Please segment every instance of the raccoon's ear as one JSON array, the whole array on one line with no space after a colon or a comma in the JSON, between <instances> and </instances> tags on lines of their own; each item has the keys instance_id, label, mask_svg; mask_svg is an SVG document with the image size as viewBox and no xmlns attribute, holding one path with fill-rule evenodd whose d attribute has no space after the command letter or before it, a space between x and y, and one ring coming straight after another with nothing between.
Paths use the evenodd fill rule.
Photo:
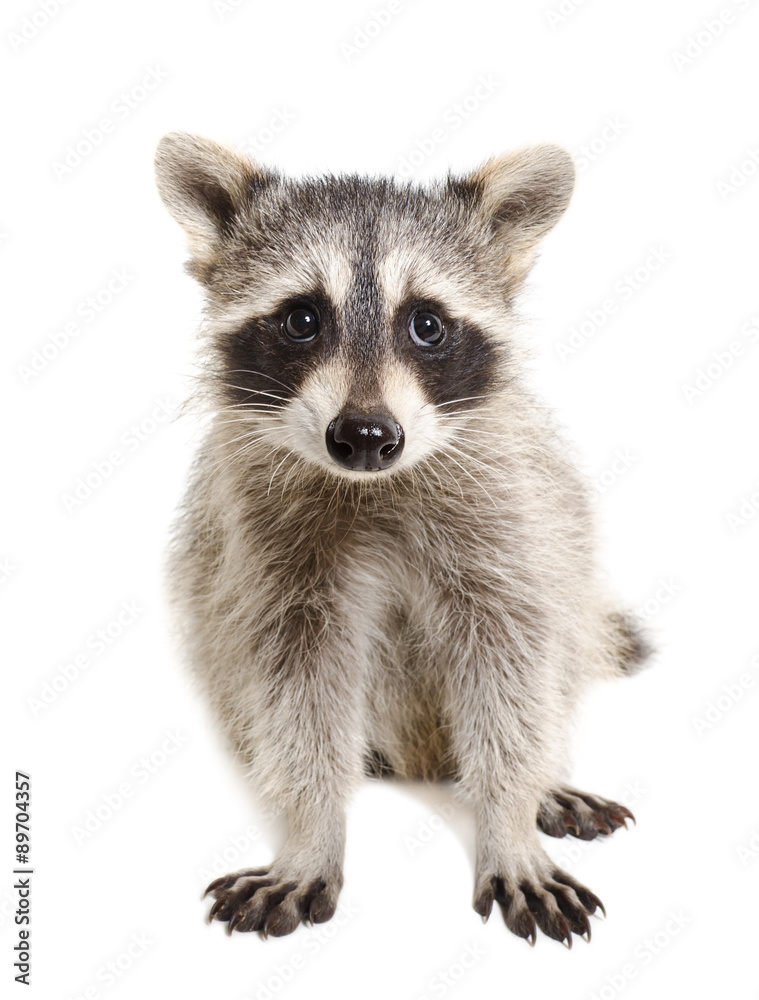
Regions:
<instances>
[{"instance_id":1,"label":"raccoon's ear","mask_svg":"<svg viewBox=\"0 0 759 1000\"><path fill-rule=\"evenodd\" d=\"M464 190L476 199L477 211L490 222L494 235L501 241L511 268L526 272L531 264L534 250L540 240L552 229L567 207L574 187L575 170L573 160L567 151L556 145L542 144L495 157L463 180Z\"/></svg>"},{"instance_id":2,"label":"raccoon's ear","mask_svg":"<svg viewBox=\"0 0 759 1000\"><path fill-rule=\"evenodd\" d=\"M193 256L201 259L211 253L220 240L232 232L235 219L250 202L256 185L271 177L241 153L208 139L181 132L166 134L159 142L155 157L156 179L159 193L170 214L186 231Z\"/></svg>"}]
</instances>

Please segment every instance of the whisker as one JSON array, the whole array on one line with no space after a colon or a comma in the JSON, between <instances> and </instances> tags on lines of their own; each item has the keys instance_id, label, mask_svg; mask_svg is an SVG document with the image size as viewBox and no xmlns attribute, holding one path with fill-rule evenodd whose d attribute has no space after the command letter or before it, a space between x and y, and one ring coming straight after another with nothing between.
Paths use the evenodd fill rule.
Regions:
<instances>
[{"instance_id":1,"label":"whisker","mask_svg":"<svg viewBox=\"0 0 759 1000\"><path fill-rule=\"evenodd\" d=\"M292 451L288 450L284 457L278 464L275 469L270 478L269 485L267 489L267 496L269 496L274 479L276 474L287 459L292 453Z\"/></svg>"},{"instance_id":2,"label":"whisker","mask_svg":"<svg viewBox=\"0 0 759 1000\"><path fill-rule=\"evenodd\" d=\"M464 497L464 493L461 484L457 478L451 476L449 470L445 465L439 455L435 454L431 454L428 458L429 461L435 461L443 470L446 475L445 481L440 474L436 473L439 482L442 486L446 482L452 482L457 488L463 501Z\"/></svg>"},{"instance_id":3,"label":"whisker","mask_svg":"<svg viewBox=\"0 0 759 1000\"><path fill-rule=\"evenodd\" d=\"M220 455L218 459L205 468L205 472L209 473L214 471L225 464L231 464L241 456L254 450L254 446L267 439L267 435L263 434L256 436L246 436L245 443L230 455L224 454Z\"/></svg>"},{"instance_id":4,"label":"whisker","mask_svg":"<svg viewBox=\"0 0 759 1000\"><path fill-rule=\"evenodd\" d=\"M431 403L425 404L436 408L452 405L461 402L487 398L487 395L482 394L468 397L464 397L435 404Z\"/></svg>"},{"instance_id":5,"label":"whisker","mask_svg":"<svg viewBox=\"0 0 759 1000\"><path fill-rule=\"evenodd\" d=\"M268 374L259 371L242 369L238 369L236 370L229 370L229 374L249 374L261 376L272 380L284 388L289 392L293 393L294 391L293 387L279 380Z\"/></svg>"},{"instance_id":6,"label":"whisker","mask_svg":"<svg viewBox=\"0 0 759 1000\"><path fill-rule=\"evenodd\" d=\"M496 422L501 424L505 424L504 418L489 414L476 414L469 411L454 411L456 412L445 414L437 414L436 419L449 421L457 419L469 422L482 421L487 421Z\"/></svg>"},{"instance_id":7,"label":"whisker","mask_svg":"<svg viewBox=\"0 0 759 1000\"><path fill-rule=\"evenodd\" d=\"M479 438L475 439L471 439L461 436L457 436L452 440L457 444L466 444L475 449L482 449L496 457L503 459L504 457L503 451L482 442Z\"/></svg>"},{"instance_id":8,"label":"whisker","mask_svg":"<svg viewBox=\"0 0 759 1000\"><path fill-rule=\"evenodd\" d=\"M265 409L281 411L282 407L277 404L258 401L251 401L232 404L218 408L216 412L245 412L249 410L261 409Z\"/></svg>"},{"instance_id":9,"label":"whisker","mask_svg":"<svg viewBox=\"0 0 759 1000\"><path fill-rule=\"evenodd\" d=\"M264 440L267 436L269 431L275 428L271 427L266 427L261 430L261 433L257 434L247 432L231 439L225 439L223 443L226 446L232 445L239 441L251 441Z\"/></svg>"},{"instance_id":10,"label":"whisker","mask_svg":"<svg viewBox=\"0 0 759 1000\"><path fill-rule=\"evenodd\" d=\"M235 418L223 420L215 419L213 427L239 426L248 426L253 427L277 424L285 426L281 418L273 414L261 414L251 418L245 417Z\"/></svg>"},{"instance_id":11,"label":"whisker","mask_svg":"<svg viewBox=\"0 0 759 1000\"><path fill-rule=\"evenodd\" d=\"M282 397L273 393L267 392L263 390L257 390L249 387L236 385L225 381L223 384L228 387L254 395L261 395L278 400L284 403L288 403L289 401L286 397Z\"/></svg>"},{"instance_id":12,"label":"whisker","mask_svg":"<svg viewBox=\"0 0 759 1000\"><path fill-rule=\"evenodd\" d=\"M469 453L465 452L458 448L453 444L449 442L443 452L452 451L461 456L465 461L472 462L481 469L485 470L495 476L498 474L498 470L488 463L480 459L474 457Z\"/></svg>"}]
</instances>

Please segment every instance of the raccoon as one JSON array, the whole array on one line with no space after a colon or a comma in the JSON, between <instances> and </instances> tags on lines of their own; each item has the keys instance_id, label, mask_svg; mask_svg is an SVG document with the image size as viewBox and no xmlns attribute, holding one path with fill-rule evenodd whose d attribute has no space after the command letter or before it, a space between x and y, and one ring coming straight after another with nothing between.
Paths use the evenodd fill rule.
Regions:
<instances>
[{"instance_id":1,"label":"raccoon","mask_svg":"<svg viewBox=\"0 0 759 1000\"><path fill-rule=\"evenodd\" d=\"M280 935L333 916L342 886L346 803L367 772L425 779L452 778L471 803L478 823L473 908L486 920L497 902L510 931L534 944L538 930L570 947L575 934L590 939L590 915L603 907L598 897L554 863L539 843L538 829L553 837L608 835L633 816L624 806L567 785L568 733L579 693L592 678L629 675L650 652L636 622L609 597L598 579L589 493L549 412L530 392L515 300L535 259L537 246L567 208L574 182L573 160L559 146L541 145L495 157L469 174L425 185L352 175L291 179L211 140L174 132L161 139L156 156L158 193L189 239L189 271L206 291L203 401L212 415L173 534L169 575L187 657L229 742L263 795L288 817L289 837L274 862L219 878L206 889L214 899L209 916L235 930Z\"/></svg>"}]
</instances>

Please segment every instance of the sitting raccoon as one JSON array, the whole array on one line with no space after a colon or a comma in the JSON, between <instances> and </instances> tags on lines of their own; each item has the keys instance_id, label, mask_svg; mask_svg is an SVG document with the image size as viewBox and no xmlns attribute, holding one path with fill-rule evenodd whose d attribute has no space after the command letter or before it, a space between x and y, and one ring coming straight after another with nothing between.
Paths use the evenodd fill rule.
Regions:
<instances>
[{"instance_id":1,"label":"sitting raccoon","mask_svg":"<svg viewBox=\"0 0 759 1000\"><path fill-rule=\"evenodd\" d=\"M427 185L349 175L292 180L210 140L172 132L160 141L156 161L160 197L189 240L189 271L206 290L206 369L203 396L213 415L176 526L169 571L188 658L228 739L260 790L287 817L290 834L275 861L213 881L211 916L232 929L278 935L333 916L341 887L347 802L367 770L407 778L453 778L475 809L477 829L474 909L486 919L497 902L509 929L534 944L537 929L571 946L572 935L590 936L589 916L603 906L597 896L555 864L541 846L537 828L552 836L609 834L632 816L625 807L567 785L568 734L579 694L591 679L633 672L649 653L636 625L599 584L588 493L546 408L536 403L527 386L514 303L544 238L568 205L574 181L573 161L563 149L547 144L496 157L472 173Z\"/></svg>"}]
</instances>

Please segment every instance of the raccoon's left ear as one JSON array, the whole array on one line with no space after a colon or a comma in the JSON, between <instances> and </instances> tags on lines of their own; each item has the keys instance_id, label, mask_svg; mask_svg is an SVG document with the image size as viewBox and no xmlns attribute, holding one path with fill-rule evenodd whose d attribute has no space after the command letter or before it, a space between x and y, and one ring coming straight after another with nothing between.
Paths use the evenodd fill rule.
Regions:
<instances>
[{"instance_id":1,"label":"raccoon's left ear","mask_svg":"<svg viewBox=\"0 0 759 1000\"><path fill-rule=\"evenodd\" d=\"M255 187L265 184L272 177L241 153L211 140L183 132L175 132L165 135L159 142L155 157L156 180L160 195L170 214L185 229L194 261L200 264L212 258L219 242L232 232L236 221L250 205Z\"/></svg>"},{"instance_id":2,"label":"raccoon's left ear","mask_svg":"<svg viewBox=\"0 0 759 1000\"><path fill-rule=\"evenodd\" d=\"M527 272L531 265L537 244L553 227L566 209L573 191L575 175L574 162L567 151L557 145L543 144L495 157L460 182L467 196L475 199L477 210L490 224L494 235L501 243L512 270Z\"/></svg>"}]
</instances>

